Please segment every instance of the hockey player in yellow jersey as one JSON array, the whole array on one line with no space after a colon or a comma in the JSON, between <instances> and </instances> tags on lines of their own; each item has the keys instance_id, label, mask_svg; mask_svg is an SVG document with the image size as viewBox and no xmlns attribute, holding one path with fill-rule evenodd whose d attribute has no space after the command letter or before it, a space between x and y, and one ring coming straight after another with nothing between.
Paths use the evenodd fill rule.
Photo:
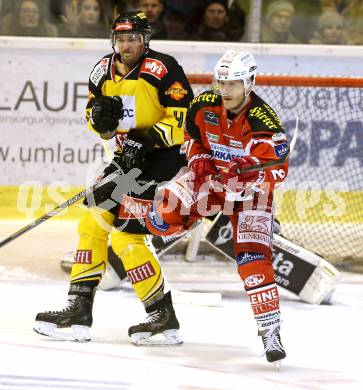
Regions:
<instances>
[{"instance_id":1,"label":"hockey player in yellow jersey","mask_svg":"<svg viewBox=\"0 0 363 390\"><path fill-rule=\"evenodd\" d=\"M185 157L180 154L180 146L183 142L183 126L188 105L194 96L182 68L173 57L151 50L149 46L151 30L144 13L130 13L116 18L112 27L112 45L114 52L102 58L94 67L89 78L89 97L86 113L89 128L105 139L114 138L117 146L112 162L103 172L102 179L120 168L124 173L118 179L95 190L87 199L88 210L78 225L79 241L72 268L67 307L61 311L37 313L34 330L38 333L57 338L78 341L90 341L90 328L92 324L92 309L95 290L101 279L107 263L107 246L110 235L112 248L120 258L136 293L148 313L146 321L129 329L130 340L137 345L153 343L151 336L162 333L165 339L161 344L177 344L183 342L178 332L179 324L174 311L170 291L166 290L165 281L158 259L148 244L144 219L151 205L157 185L172 178L185 163ZM71 328L72 332L65 333L61 328ZM131 186L125 185L125 176L128 181Z\"/></svg>"}]
</instances>

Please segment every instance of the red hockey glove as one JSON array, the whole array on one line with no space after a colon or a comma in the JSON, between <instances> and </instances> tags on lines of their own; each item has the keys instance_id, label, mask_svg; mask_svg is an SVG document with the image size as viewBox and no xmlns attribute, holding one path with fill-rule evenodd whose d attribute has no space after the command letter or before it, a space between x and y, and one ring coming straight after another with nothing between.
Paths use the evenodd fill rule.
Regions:
<instances>
[{"instance_id":1,"label":"red hockey glove","mask_svg":"<svg viewBox=\"0 0 363 390\"><path fill-rule=\"evenodd\" d=\"M201 186L207 181L209 176L217 173L217 170L213 161L211 155L206 153L207 154L200 154L194 155L189 163L189 170L193 172L195 176L194 179L194 192L198 192Z\"/></svg>"},{"instance_id":2,"label":"red hockey glove","mask_svg":"<svg viewBox=\"0 0 363 390\"><path fill-rule=\"evenodd\" d=\"M254 166L260 162L256 157L248 156L243 157L235 158L231 160L228 167L226 172L222 172L220 182L226 187L234 191L238 191L242 189L249 183L254 183L263 176L263 170L252 171L248 171L242 173L238 172L244 168L251 166Z\"/></svg>"}]
</instances>

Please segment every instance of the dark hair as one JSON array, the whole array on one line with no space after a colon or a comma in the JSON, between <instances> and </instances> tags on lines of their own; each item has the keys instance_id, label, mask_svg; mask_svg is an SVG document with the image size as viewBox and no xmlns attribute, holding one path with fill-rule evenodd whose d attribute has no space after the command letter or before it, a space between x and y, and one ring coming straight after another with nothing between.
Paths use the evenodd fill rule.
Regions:
<instances>
[{"instance_id":1,"label":"dark hair","mask_svg":"<svg viewBox=\"0 0 363 390\"><path fill-rule=\"evenodd\" d=\"M105 26L103 27L105 27L109 26L109 22L108 22L104 4L103 0L96 0L100 8L100 13L99 22ZM80 12L83 4L85 0L81 0L77 2L78 8L78 12Z\"/></svg>"}]
</instances>

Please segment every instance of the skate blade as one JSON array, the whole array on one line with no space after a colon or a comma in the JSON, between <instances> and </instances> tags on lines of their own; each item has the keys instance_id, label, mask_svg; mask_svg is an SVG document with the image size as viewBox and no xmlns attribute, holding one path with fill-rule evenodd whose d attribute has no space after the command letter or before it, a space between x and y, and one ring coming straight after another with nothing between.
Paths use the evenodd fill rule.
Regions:
<instances>
[{"instance_id":1,"label":"skate blade","mask_svg":"<svg viewBox=\"0 0 363 390\"><path fill-rule=\"evenodd\" d=\"M144 332L136 333L131 336L131 341L134 345L141 346L168 346L182 344L183 340L178 331L179 330L173 329L175 330L167 330L159 334L151 336L151 332Z\"/></svg>"},{"instance_id":2,"label":"skate blade","mask_svg":"<svg viewBox=\"0 0 363 390\"><path fill-rule=\"evenodd\" d=\"M33 329L36 333L46 336L54 338L58 340L66 341L81 342L89 342L91 339L90 327L79 325L73 325L69 328L58 328L56 324L40 321L36 321L35 325Z\"/></svg>"}]
</instances>

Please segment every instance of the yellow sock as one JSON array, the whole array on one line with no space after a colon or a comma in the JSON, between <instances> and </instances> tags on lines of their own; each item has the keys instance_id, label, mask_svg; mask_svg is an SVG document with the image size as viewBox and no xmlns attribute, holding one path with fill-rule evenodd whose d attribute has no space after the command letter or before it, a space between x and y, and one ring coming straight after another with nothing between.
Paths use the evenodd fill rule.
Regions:
<instances>
[{"instance_id":1,"label":"yellow sock","mask_svg":"<svg viewBox=\"0 0 363 390\"><path fill-rule=\"evenodd\" d=\"M164 279L160 264L156 256L150 248L147 243L146 235L134 234L114 230L111 236L112 247L114 251L121 259L130 281L137 295L145 307L149 306L160 299L164 296Z\"/></svg>"},{"instance_id":2,"label":"yellow sock","mask_svg":"<svg viewBox=\"0 0 363 390\"><path fill-rule=\"evenodd\" d=\"M80 220L78 228L79 237L79 241L71 273L71 283L84 282L89 281L98 284L102 277L107 263L107 257L108 235L112 229L114 218L113 214L105 210L96 207L92 207L87 212L84 217Z\"/></svg>"}]
</instances>

